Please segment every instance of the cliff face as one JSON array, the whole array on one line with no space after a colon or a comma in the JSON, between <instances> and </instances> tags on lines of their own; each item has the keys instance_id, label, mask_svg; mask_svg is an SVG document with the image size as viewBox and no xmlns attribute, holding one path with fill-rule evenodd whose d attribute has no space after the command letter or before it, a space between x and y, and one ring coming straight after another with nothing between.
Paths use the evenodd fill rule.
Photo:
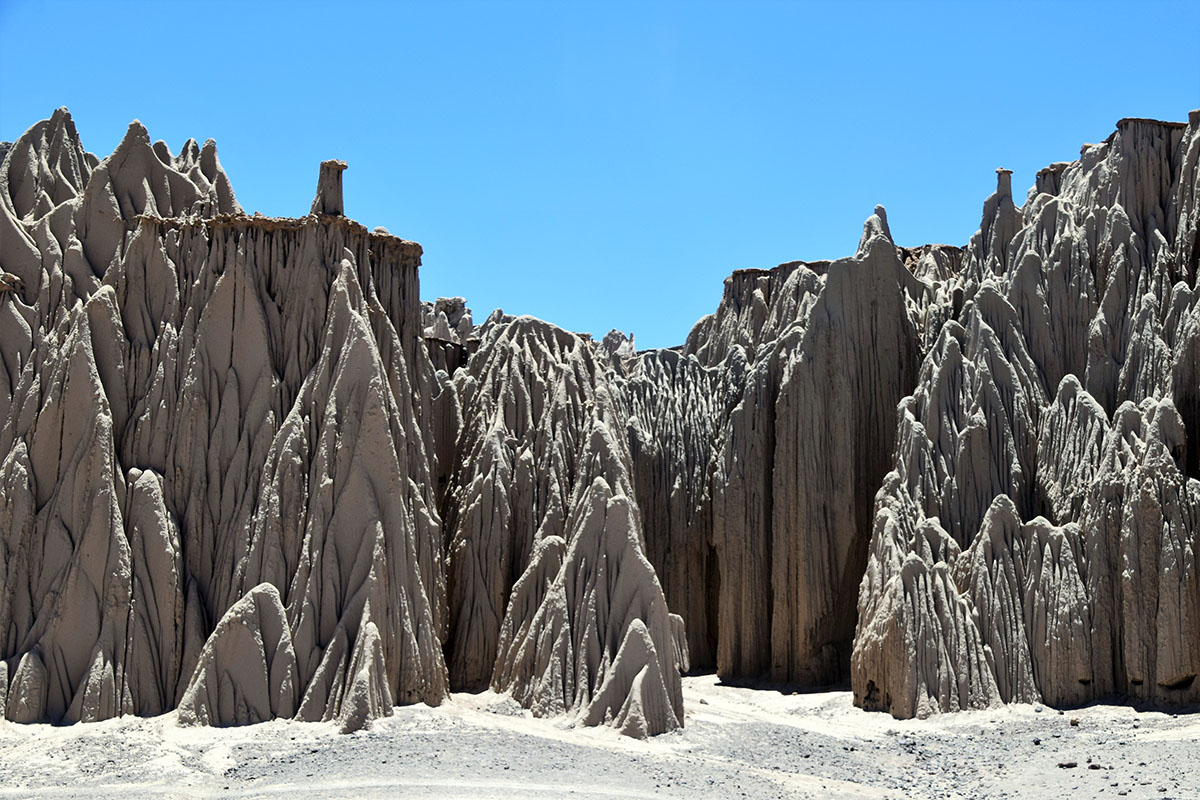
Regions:
<instances>
[{"instance_id":1,"label":"cliff face","mask_svg":"<svg viewBox=\"0 0 1200 800\"><path fill-rule=\"evenodd\" d=\"M617 332L600 340L499 311L477 326L461 298L419 303L420 246L342 217L341 162L322 163L311 216L285 220L243 214L211 142L173 154L136 123L105 161L86 153L64 109L8 146L0 170L0 706L9 720L59 722L178 710L181 722L237 724L281 716L362 726L402 702L438 703L449 691L497 688L535 711L647 736L684 724L679 670L715 668L723 678L816 686L851 677L858 704L904 716L1023 700L1067 704L1115 693L1161 702L1193 702L1200 649L1200 580L1193 532L1200 523L1200 315L1195 284L1200 263L1200 113L1183 125L1129 119L1077 161L1043 169L1023 206L1015 206L1006 170L969 246L896 247L882 207L869 218L852 258L733 273L716 312L700 321L680 348L639 352Z\"/></svg>"},{"instance_id":2,"label":"cliff face","mask_svg":"<svg viewBox=\"0 0 1200 800\"><path fill-rule=\"evenodd\" d=\"M678 665L686 660L681 619L670 614L648 561L631 484L623 418L589 341L534 320L497 319L483 329L484 351L468 361L462 337L476 335L460 304L451 341L426 343L417 285L421 247L341 217L341 162L323 163L312 215L295 220L243 215L211 143L173 155L136 123L104 162L85 152L63 109L13 143L0 171L3 289L0 298L0 437L6 455L0 468L0 632L3 712L11 720L60 722L179 710L180 721L236 725L279 716L336 720L351 730L405 702L439 703L449 689L501 685L543 714L574 712L591 724L611 722L638 736L683 724Z\"/></svg>"},{"instance_id":3,"label":"cliff face","mask_svg":"<svg viewBox=\"0 0 1200 800\"><path fill-rule=\"evenodd\" d=\"M1078 161L1043 170L1021 209L1014 206L1006 172L985 207L982 227L968 247L961 279L965 304L925 356L915 391L901 403L894 463L878 495L869 564L861 586L852 672L856 703L906 716L1017 701L1074 704L1113 693L1162 703L1192 703L1200 698L1194 679L1200 664L1200 595L1196 543L1198 506L1195 342L1200 113L1193 112L1187 125L1124 119L1106 143L1085 147Z\"/></svg>"},{"instance_id":4,"label":"cliff face","mask_svg":"<svg viewBox=\"0 0 1200 800\"><path fill-rule=\"evenodd\" d=\"M9 719L68 721L181 708L181 718L224 724L284 716L343 719L350 726L395 702L440 701L448 686L439 637L447 618L437 509L431 481L429 384L434 377L418 341L417 244L369 232L342 217L273 220L242 215L211 143L173 155L135 122L116 151L102 162L84 153L68 114L61 110L14 143L0 173L3 266L12 288L0 304L2 335L0 510L0 635L9 672L5 712Z\"/></svg>"},{"instance_id":5,"label":"cliff face","mask_svg":"<svg viewBox=\"0 0 1200 800\"><path fill-rule=\"evenodd\" d=\"M891 240L882 208L867 223L857 255L834 263L791 263L770 271L743 271L729 278L719 311L698 323L682 351L641 353L626 386L638 415L629 437L644 458L637 464L639 501L656 512L646 517L651 556L664 579L671 608L685 609L693 665L715 668L723 678L820 685L845 677L856 616L857 585L865 562L874 494L889 462L895 430L895 404L915 384L926 306L939 288L921 281L901 262L904 254ZM927 250L956 259L956 248L940 247Z\"/></svg>"},{"instance_id":6,"label":"cliff face","mask_svg":"<svg viewBox=\"0 0 1200 800\"><path fill-rule=\"evenodd\" d=\"M496 313L480 329L476 353L454 375L452 387L462 414L455 465L445 501L451 628L447 651L453 689L503 689L540 715L579 713L589 725L610 721L632 734L655 734L678 727L684 722L679 668L687 666L681 619L670 613L657 577L645 555L645 537L631 481L631 453L622 435L628 411L612 389L607 355L588 339L529 317L512 318Z\"/></svg>"}]
</instances>

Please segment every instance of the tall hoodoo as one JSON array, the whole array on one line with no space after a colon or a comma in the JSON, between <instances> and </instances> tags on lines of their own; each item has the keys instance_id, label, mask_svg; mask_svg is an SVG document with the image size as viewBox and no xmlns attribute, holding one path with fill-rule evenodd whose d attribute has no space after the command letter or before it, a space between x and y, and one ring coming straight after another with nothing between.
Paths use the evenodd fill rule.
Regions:
<instances>
[{"instance_id":1,"label":"tall hoodoo","mask_svg":"<svg viewBox=\"0 0 1200 800\"><path fill-rule=\"evenodd\" d=\"M344 211L342 172L346 170L348 166L345 161L335 160L328 160L321 162L317 189L310 213L316 215L344 216Z\"/></svg>"}]
</instances>

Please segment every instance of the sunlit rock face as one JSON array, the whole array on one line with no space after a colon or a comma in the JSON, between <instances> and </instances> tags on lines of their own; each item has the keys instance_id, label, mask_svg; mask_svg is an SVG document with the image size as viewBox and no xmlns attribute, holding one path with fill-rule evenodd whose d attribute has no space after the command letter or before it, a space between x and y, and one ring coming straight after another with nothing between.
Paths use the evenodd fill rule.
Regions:
<instances>
[{"instance_id":1,"label":"sunlit rock face","mask_svg":"<svg viewBox=\"0 0 1200 800\"><path fill-rule=\"evenodd\" d=\"M345 719L389 712L395 702L439 702L448 690L440 637L446 626L444 568L430 454L434 375L419 343L418 246L329 215L286 220L244 216L212 145L187 142L177 156L136 122L113 154L101 162L83 150L69 115L62 109L15 141L0 169L0 259L17 286L0 303L0 438L5 456L0 471L0 647L10 669L5 714L10 719L62 722L180 709L180 719L226 725L270 718Z\"/></svg>"},{"instance_id":2,"label":"sunlit rock face","mask_svg":"<svg viewBox=\"0 0 1200 800\"><path fill-rule=\"evenodd\" d=\"M859 705L907 716L1023 700L1067 705L1114 693L1163 703L1198 701L1200 594L1193 532L1200 523L1197 271L1200 267L1200 114L1185 125L1131 120L1076 161L1043 169L1023 206L1015 206L1006 170L968 246L897 247L882 207L869 216L852 257L733 273L718 306L677 348L642 351L616 330L600 339L498 311L478 325L462 297L419 302L420 246L346 218L340 161L322 163L310 216L294 220L245 215L210 142L173 153L137 123L104 161L86 152L65 109L5 148L0 170L0 706L8 720L64 722L173 711L187 724L234 725L280 717L331 721L355 731L402 703L439 703L451 691L502 690L533 711L646 737L684 725L680 670L714 668L723 679L815 687L851 678Z\"/></svg>"},{"instance_id":3,"label":"sunlit rock face","mask_svg":"<svg viewBox=\"0 0 1200 800\"><path fill-rule=\"evenodd\" d=\"M0 174L0 443L0 638L4 715L12 720L64 722L178 710L181 722L228 725L281 717L335 721L350 731L404 703L440 703L451 687L502 685L542 714L568 714L643 736L677 728L684 720L678 669L686 658L682 620L670 613L649 562L631 487L623 418L588 340L532 320L495 319L478 333L462 303L441 303L426 322L418 296L419 246L343 217L342 162L323 162L310 217L276 220L242 213L212 144L186 143L177 156L135 122L113 155L102 161L84 151L69 115L62 109L7 148ZM466 364L481 339L487 350Z\"/></svg>"},{"instance_id":4,"label":"sunlit rock face","mask_svg":"<svg viewBox=\"0 0 1200 800\"><path fill-rule=\"evenodd\" d=\"M845 678L856 617L857 588L867 554L875 492L888 468L896 430L896 402L916 385L924 330L939 298L949 298L946 281L936 274L923 282L904 261L960 260L959 249L937 245L916 256L894 245L882 207L867 222L857 254L833 263L792 263L767 271L741 271L728 278L719 310L697 323L682 350L639 353L623 385L634 417L629 431L650 556L663 580L668 602L686 620L692 665L715 668L723 678L810 685L829 684Z\"/></svg>"},{"instance_id":5,"label":"sunlit rock face","mask_svg":"<svg viewBox=\"0 0 1200 800\"><path fill-rule=\"evenodd\" d=\"M961 273L962 301L924 356L915 390L901 402L893 464L878 494L867 571L862 581L851 671L856 703L905 717L1014 701L1073 705L1111 694L1171 705L1200 701L1200 588L1196 544L1200 497L1196 286L1200 241L1200 111L1183 124L1124 119L1103 144L1084 146L1079 160L1043 169L1021 208L1013 204L1008 173L1001 171L997 192L986 202L981 230L970 241Z\"/></svg>"},{"instance_id":6,"label":"sunlit rock face","mask_svg":"<svg viewBox=\"0 0 1200 800\"><path fill-rule=\"evenodd\" d=\"M509 317L496 312L480 327L475 351L450 383L460 421L453 470L444 500L450 627L446 650L452 689L494 688L508 692L539 715L578 714L588 725L609 722L634 735L657 734L683 725L680 667L687 667L681 620L670 612L656 573L645 555L645 536L631 480L631 454L624 436L629 411L614 390L609 359L595 342L530 317Z\"/></svg>"}]
</instances>

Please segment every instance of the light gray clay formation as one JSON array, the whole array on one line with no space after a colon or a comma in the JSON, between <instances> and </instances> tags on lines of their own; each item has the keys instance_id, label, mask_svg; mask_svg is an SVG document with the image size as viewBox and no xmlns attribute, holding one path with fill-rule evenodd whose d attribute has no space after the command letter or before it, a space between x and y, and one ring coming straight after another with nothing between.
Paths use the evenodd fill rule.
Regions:
<instances>
[{"instance_id":1,"label":"light gray clay formation","mask_svg":"<svg viewBox=\"0 0 1200 800\"><path fill-rule=\"evenodd\" d=\"M563 716L644 738L684 725L680 671L715 669L723 679L815 686L851 679L858 705L906 716L1032 700L1065 706L1112 694L1165 704L1200 701L1200 579L1195 538L1200 519L1200 112L1183 124L1124 119L1110 139L1040 173L1023 206L1015 206L1006 169L968 246L897 247L881 207L868 218L856 254L846 259L734 272L718 307L675 349L640 351L617 330L599 340L498 310L477 326L462 297L419 301L420 246L344 217L341 161L322 162L311 215L295 220L243 214L211 141L173 153L136 122L105 161L85 152L64 108L0 152L0 433L0 710L8 720L66 722L177 711L181 724L236 725L279 717L333 721L350 732L408 702L440 703L450 691L502 690L539 716Z\"/></svg>"}]
</instances>

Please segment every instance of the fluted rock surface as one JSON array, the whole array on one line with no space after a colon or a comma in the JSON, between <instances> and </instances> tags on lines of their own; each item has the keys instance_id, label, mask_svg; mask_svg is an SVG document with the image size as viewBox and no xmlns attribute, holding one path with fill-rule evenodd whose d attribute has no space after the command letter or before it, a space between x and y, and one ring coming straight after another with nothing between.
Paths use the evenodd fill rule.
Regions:
<instances>
[{"instance_id":1,"label":"fluted rock surface","mask_svg":"<svg viewBox=\"0 0 1200 800\"><path fill-rule=\"evenodd\" d=\"M84 151L68 114L62 109L14 142L0 169L0 265L19 285L0 300L0 633L8 719L62 722L180 709L182 719L225 725L281 716L343 719L348 703L370 715L389 713L393 702L439 701L448 689L440 639L446 620L442 555L430 455L433 373L419 340L418 245L368 231L342 218L269 219L242 215L211 142L173 154L135 122L114 153L102 162Z\"/></svg>"},{"instance_id":2,"label":"fluted rock surface","mask_svg":"<svg viewBox=\"0 0 1200 800\"><path fill-rule=\"evenodd\" d=\"M64 109L0 151L0 711L10 720L64 722L178 710L182 723L239 724L283 716L359 729L400 703L438 703L450 690L503 690L531 710L644 737L684 725L680 670L715 668L724 679L813 686L851 678L858 704L907 716L1026 700L1070 705L1114 694L1165 704L1200 701L1200 569L1195 536L1200 514L1200 112L1185 125L1125 119L1111 138L1041 172L1021 207L1004 168L968 245L897 246L882 207L869 217L853 257L732 273L715 313L700 320L680 347L636 352L633 338L614 330L600 340L497 310L478 326L462 297L418 301L420 246L345 218L341 161L323 162L310 216L285 220L243 214L211 143L187 142L177 156L136 123L106 160L86 153Z\"/></svg>"},{"instance_id":3,"label":"fluted rock surface","mask_svg":"<svg viewBox=\"0 0 1200 800\"><path fill-rule=\"evenodd\" d=\"M490 685L508 692L539 715L577 714L588 724L611 722L629 734L643 736L677 728L684 722L679 670L687 665L681 624L674 623L654 569L646 559L643 527L631 481L631 455L623 434L628 412L614 391L606 352L593 341L532 318L495 314L480 328L478 349L454 376L453 386L462 413L456 464L444 503L447 534L450 625L447 653L452 688L473 689Z\"/></svg>"},{"instance_id":4,"label":"fluted rock surface","mask_svg":"<svg viewBox=\"0 0 1200 800\"><path fill-rule=\"evenodd\" d=\"M1198 499L1195 331L1200 175L1200 111L1185 124L1124 119L1105 143L1084 147L1079 160L1043 169L1021 208L1014 206L1008 171L1000 171L997 191L985 204L982 226L967 248L961 279L964 299L925 357L916 390L901 403L893 465L877 498L871 555L860 589L852 674L856 703L904 717L1022 700L1071 705L1114 694L1173 705L1200 700L1200 590L1196 542Z\"/></svg>"},{"instance_id":5,"label":"fluted rock surface","mask_svg":"<svg viewBox=\"0 0 1200 800\"><path fill-rule=\"evenodd\" d=\"M909 250L894 245L882 208L867 221L858 254L836 262L789 263L772 270L743 270L728 278L718 311L696 324L682 349L639 353L622 386L634 415L628 434L635 457L635 484L646 524L649 555L663 580L669 604L686 619L692 665L716 668L721 677L810 685L828 684L846 677L856 614L857 586L865 564L874 494L888 466L895 429L895 403L913 387L927 329L952 307L951 285L962 256L959 248L937 245Z\"/></svg>"}]
</instances>

